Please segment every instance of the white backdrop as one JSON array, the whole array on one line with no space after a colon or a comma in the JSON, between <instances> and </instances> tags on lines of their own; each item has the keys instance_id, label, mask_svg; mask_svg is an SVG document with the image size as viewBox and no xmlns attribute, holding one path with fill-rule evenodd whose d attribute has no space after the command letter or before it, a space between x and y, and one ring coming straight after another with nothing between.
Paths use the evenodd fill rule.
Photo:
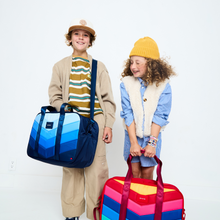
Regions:
<instances>
[{"instance_id":1,"label":"white backdrop","mask_svg":"<svg viewBox=\"0 0 220 220\"><path fill-rule=\"evenodd\" d=\"M163 162L163 181L176 185L183 193L186 199L190 199L196 202L205 200L216 204L220 204L220 181L218 155L220 153L218 139L220 121L219 116L219 89L220 73L219 68L220 34L219 25L220 17L219 13L220 3L215 0L183 0L138 0L134 1L126 0L86 0L82 1L68 0L40 0L36 1L20 0L0 0L0 93L1 97L0 132L0 188L51 191L60 191L62 173L60 168L38 162L27 157L26 150L32 123L41 106L48 105L48 88L54 63L71 54L72 49L64 44L64 35L72 18L87 18L93 22L97 35L97 39L93 47L88 51L94 58L103 61L109 71L112 82L115 101L117 105L116 120L113 130L113 143L107 146L107 155L110 171L110 176L125 175L127 167L123 159L123 141L124 133L120 116L120 75L123 69L123 62L127 59L135 41L144 36L150 36L157 42L162 56L168 56L178 75L171 80L173 95L173 103L170 118L170 122L163 134L163 141L161 158ZM16 171L9 171L9 161L12 159L16 161Z\"/></svg>"}]
</instances>

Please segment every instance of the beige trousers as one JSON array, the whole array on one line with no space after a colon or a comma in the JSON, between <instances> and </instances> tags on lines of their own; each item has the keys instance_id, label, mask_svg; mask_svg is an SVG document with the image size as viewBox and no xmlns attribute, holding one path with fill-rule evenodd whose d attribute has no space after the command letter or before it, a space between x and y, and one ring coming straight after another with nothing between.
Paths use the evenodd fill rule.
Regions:
<instances>
[{"instance_id":1,"label":"beige trousers","mask_svg":"<svg viewBox=\"0 0 220 220\"><path fill-rule=\"evenodd\" d=\"M63 168L63 175L61 197L62 205L62 209L64 217L74 217L82 215L85 211L85 205L86 203L87 217L89 219L93 219L93 209L98 206L98 197L100 196L105 183L109 176L108 171L108 167L106 159L106 150L104 141L102 139L104 128L104 124L105 120L103 114L99 114L94 117L95 121L99 124L99 137L96 151L93 163L90 166L83 169L79 168ZM84 195L87 195L85 200Z\"/></svg>"}]
</instances>

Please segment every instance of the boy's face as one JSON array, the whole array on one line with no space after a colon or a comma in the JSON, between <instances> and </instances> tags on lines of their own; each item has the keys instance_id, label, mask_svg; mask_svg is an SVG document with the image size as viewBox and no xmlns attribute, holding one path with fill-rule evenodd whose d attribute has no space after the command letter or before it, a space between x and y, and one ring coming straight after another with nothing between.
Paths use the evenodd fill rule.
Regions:
<instances>
[{"instance_id":1,"label":"boy's face","mask_svg":"<svg viewBox=\"0 0 220 220\"><path fill-rule=\"evenodd\" d=\"M90 33L84 30L78 29L76 29L72 31L71 40L68 42L72 42L72 45L75 51L79 52L83 52L87 50L87 49L90 44Z\"/></svg>"},{"instance_id":2,"label":"boy's face","mask_svg":"<svg viewBox=\"0 0 220 220\"><path fill-rule=\"evenodd\" d=\"M130 61L130 69L133 74L134 77L137 77L142 78L146 72L147 70L147 61L144 57L136 56L131 56Z\"/></svg>"}]
</instances>

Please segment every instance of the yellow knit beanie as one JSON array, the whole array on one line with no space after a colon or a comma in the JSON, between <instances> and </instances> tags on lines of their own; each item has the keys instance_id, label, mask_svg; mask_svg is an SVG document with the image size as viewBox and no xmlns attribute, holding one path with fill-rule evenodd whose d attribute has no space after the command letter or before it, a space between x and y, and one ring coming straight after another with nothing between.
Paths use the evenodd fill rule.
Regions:
<instances>
[{"instance_id":1,"label":"yellow knit beanie","mask_svg":"<svg viewBox=\"0 0 220 220\"><path fill-rule=\"evenodd\" d=\"M160 56L158 47L156 43L152 38L148 37L143 37L145 38L140 38L139 40L135 42L134 47L131 52L129 56L139 56L149 58L155 59L159 59Z\"/></svg>"}]
</instances>

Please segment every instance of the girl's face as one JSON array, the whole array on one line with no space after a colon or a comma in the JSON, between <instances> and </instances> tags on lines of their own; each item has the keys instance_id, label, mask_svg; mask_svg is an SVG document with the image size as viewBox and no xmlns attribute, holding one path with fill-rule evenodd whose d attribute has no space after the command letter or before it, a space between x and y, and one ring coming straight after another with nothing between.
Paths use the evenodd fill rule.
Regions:
<instances>
[{"instance_id":1,"label":"girl's face","mask_svg":"<svg viewBox=\"0 0 220 220\"><path fill-rule=\"evenodd\" d=\"M136 56L131 56L130 61L130 69L133 74L134 77L137 77L142 78L146 72L147 68L147 61L144 57Z\"/></svg>"},{"instance_id":2,"label":"girl's face","mask_svg":"<svg viewBox=\"0 0 220 220\"><path fill-rule=\"evenodd\" d=\"M85 52L90 44L90 33L84 30L78 29L74 30L73 30L71 37L71 40L68 42L72 42L72 46L73 46L75 52L81 52L81 53Z\"/></svg>"}]
</instances>

